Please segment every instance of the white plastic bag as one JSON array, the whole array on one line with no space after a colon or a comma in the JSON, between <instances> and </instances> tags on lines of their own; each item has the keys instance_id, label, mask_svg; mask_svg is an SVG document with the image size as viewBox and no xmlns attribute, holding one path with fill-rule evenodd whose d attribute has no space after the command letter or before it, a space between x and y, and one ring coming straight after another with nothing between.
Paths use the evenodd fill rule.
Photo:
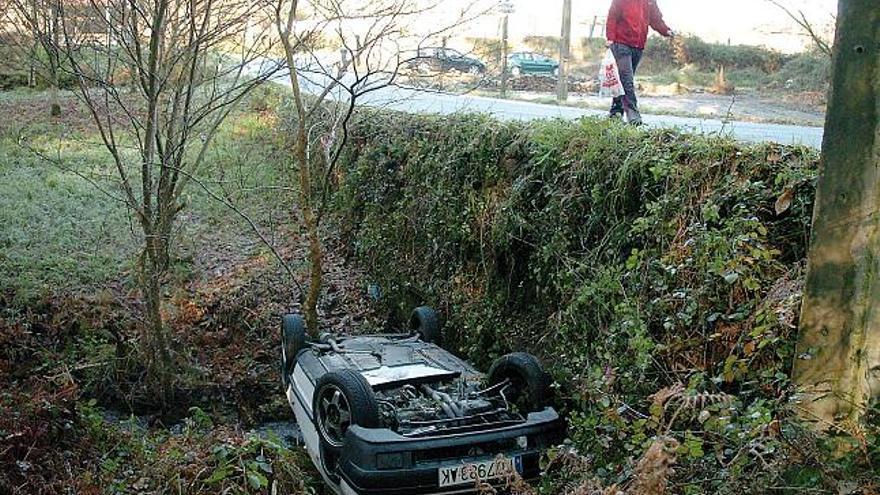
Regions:
<instances>
[{"instance_id":1,"label":"white plastic bag","mask_svg":"<svg viewBox=\"0 0 880 495\"><path fill-rule=\"evenodd\" d=\"M599 72L599 81L600 85L599 96L606 97L617 97L625 94L624 89L620 80L618 68L613 52L608 48L602 61Z\"/></svg>"}]
</instances>

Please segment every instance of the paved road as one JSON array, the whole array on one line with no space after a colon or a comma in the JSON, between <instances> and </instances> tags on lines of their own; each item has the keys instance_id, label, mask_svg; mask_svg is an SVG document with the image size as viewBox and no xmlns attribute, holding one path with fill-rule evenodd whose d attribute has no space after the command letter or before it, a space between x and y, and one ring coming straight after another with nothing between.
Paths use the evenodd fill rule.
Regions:
<instances>
[{"instance_id":1,"label":"paved road","mask_svg":"<svg viewBox=\"0 0 880 495\"><path fill-rule=\"evenodd\" d=\"M527 120L552 118L575 119L585 116L603 116L602 111L467 95L462 95L392 86L382 88L365 95L358 101L364 105L416 113L432 113L449 114L459 112L487 113L501 119ZM678 128L686 131L709 134L714 133L728 135L745 142L776 142L784 144L799 144L817 148L821 147L823 132L822 127L814 127L744 122L724 122L720 120L659 115L643 115L644 121L648 126ZM319 92L324 86L326 79L313 77L303 83L303 89L308 92ZM280 83L289 84L282 76L274 78ZM344 98L343 92L336 97Z\"/></svg>"},{"instance_id":2,"label":"paved road","mask_svg":"<svg viewBox=\"0 0 880 495\"><path fill-rule=\"evenodd\" d=\"M475 96L432 92L393 87L378 91L364 102L368 105L381 106L409 112L446 114L458 112L470 112L487 113L502 119L526 120L548 118L576 119L585 116L604 116L605 112L594 110ZM715 119L706 119L659 115L643 115L646 124L655 127L672 127L700 133L710 133L729 134L742 141L753 142L771 141L786 144L801 144L817 148L821 147L823 128L812 127L744 122L725 122Z\"/></svg>"}]
</instances>

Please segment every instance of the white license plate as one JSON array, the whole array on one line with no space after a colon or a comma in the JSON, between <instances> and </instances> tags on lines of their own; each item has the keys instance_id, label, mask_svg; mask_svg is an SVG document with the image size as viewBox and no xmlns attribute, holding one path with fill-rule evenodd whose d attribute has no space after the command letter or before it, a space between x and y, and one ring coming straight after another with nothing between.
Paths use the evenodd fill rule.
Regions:
<instances>
[{"instance_id":1,"label":"white license plate","mask_svg":"<svg viewBox=\"0 0 880 495\"><path fill-rule=\"evenodd\" d=\"M439 486L442 487L466 484L475 484L476 480L488 480L506 477L517 471L515 460L510 458L498 457L490 461L474 463L462 464L438 468Z\"/></svg>"}]
</instances>

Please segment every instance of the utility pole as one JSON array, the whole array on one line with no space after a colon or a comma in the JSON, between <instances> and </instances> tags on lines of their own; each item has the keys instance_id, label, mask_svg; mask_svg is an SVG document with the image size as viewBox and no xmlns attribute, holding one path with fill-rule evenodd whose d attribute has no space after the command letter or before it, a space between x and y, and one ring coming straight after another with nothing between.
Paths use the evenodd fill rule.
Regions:
<instances>
[{"instance_id":1,"label":"utility pole","mask_svg":"<svg viewBox=\"0 0 880 495\"><path fill-rule=\"evenodd\" d=\"M499 5L499 11L503 14L502 21L502 62L501 85L500 91L502 98L506 98L508 86L508 65L507 61L508 57L508 18L515 10L513 2L510 0L503 0Z\"/></svg>"},{"instance_id":2,"label":"utility pole","mask_svg":"<svg viewBox=\"0 0 880 495\"><path fill-rule=\"evenodd\" d=\"M571 26L571 0L563 0L562 24L559 51L559 59L560 57L557 79L557 100L564 103L568 97L568 79L567 75L570 58Z\"/></svg>"},{"instance_id":3,"label":"utility pole","mask_svg":"<svg viewBox=\"0 0 880 495\"><path fill-rule=\"evenodd\" d=\"M593 39L597 22L598 22L598 15L594 15L593 20L591 24L589 35L589 39Z\"/></svg>"},{"instance_id":4,"label":"utility pole","mask_svg":"<svg viewBox=\"0 0 880 495\"><path fill-rule=\"evenodd\" d=\"M857 420L863 415L869 400L880 396L880 121L880 83L877 78L880 65L880 13L876 0L840 0L834 49L832 88L830 92L815 207L807 277L800 322L800 334L792 377L802 393L800 404L802 416L824 430L842 422Z\"/></svg>"}]
</instances>

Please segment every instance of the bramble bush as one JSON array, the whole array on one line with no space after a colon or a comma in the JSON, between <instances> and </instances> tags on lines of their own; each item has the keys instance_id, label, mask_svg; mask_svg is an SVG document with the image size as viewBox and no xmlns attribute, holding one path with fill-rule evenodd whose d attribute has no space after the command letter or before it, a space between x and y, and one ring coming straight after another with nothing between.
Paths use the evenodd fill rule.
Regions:
<instances>
[{"instance_id":1,"label":"bramble bush","mask_svg":"<svg viewBox=\"0 0 880 495\"><path fill-rule=\"evenodd\" d=\"M500 122L484 116L440 117L366 113L357 118L334 200L338 223L352 254L383 289L383 305L400 320L413 305L429 303L444 313L446 345L485 367L501 353L522 349L540 355L556 379L558 404L569 416L572 442L590 466L588 475L608 484L629 483L635 462L657 438L675 437L678 465L672 482L676 493L758 493L770 486L833 488L840 478L871 480L870 456L854 453L848 464L828 462L820 441L792 419L790 374L816 178L817 153L806 148L739 144L727 138L694 136L668 130L638 130L605 121Z\"/></svg>"},{"instance_id":2,"label":"bramble bush","mask_svg":"<svg viewBox=\"0 0 880 495\"><path fill-rule=\"evenodd\" d=\"M728 69L751 69L774 74L788 61L789 57L775 50L761 46L747 45L731 45L720 43L708 42L696 36L682 35L670 40L656 35L651 37L645 47L642 72L646 70L650 72L672 67L683 67L692 65L703 71L716 71L721 65Z\"/></svg>"}]
</instances>

